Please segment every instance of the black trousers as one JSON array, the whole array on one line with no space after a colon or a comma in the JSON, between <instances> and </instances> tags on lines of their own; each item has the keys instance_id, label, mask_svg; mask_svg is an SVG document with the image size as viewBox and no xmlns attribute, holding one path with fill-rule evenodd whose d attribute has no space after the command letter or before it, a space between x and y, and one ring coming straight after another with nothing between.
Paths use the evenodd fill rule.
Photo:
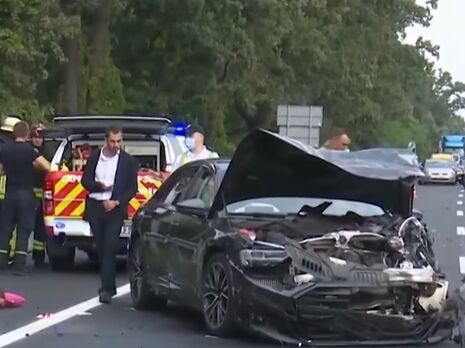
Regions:
<instances>
[{"instance_id":1,"label":"black trousers","mask_svg":"<svg viewBox=\"0 0 465 348\"><path fill-rule=\"evenodd\" d=\"M34 227L35 217L35 198L32 190L14 189L9 188L7 192L2 206L0 222L0 266L4 266L5 258L8 259L9 241L16 226L15 265L21 268L25 266L28 249L28 243L29 237Z\"/></svg>"},{"instance_id":2,"label":"black trousers","mask_svg":"<svg viewBox=\"0 0 465 348\"><path fill-rule=\"evenodd\" d=\"M108 213L104 211L102 202L90 199L88 199L86 209L89 213L87 215L87 219L89 223L96 243L100 266L101 286L99 292L105 291L111 295L116 295L116 286L115 282L116 274L116 258L119 245L119 241L121 230L124 220L124 214L122 214L120 209L116 208Z\"/></svg>"},{"instance_id":3,"label":"black trousers","mask_svg":"<svg viewBox=\"0 0 465 348\"><path fill-rule=\"evenodd\" d=\"M43 262L45 258L45 251L46 231L44 218L43 205L43 199L35 197L36 205L35 222L34 231L33 254L33 259L37 262Z\"/></svg>"}]
</instances>

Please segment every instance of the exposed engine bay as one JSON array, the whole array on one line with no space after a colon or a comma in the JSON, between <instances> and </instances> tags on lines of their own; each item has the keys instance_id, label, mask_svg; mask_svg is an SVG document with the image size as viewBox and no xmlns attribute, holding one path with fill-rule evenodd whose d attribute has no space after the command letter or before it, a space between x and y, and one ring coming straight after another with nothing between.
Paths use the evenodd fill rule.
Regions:
<instances>
[{"instance_id":1,"label":"exposed engine bay","mask_svg":"<svg viewBox=\"0 0 465 348\"><path fill-rule=\"evenodd\" d=\"M304 250L308 250L317 255L341 260L366 267L384 267L406 269L412 269L427 268L439 272L433 249L433 240L426 225L413 216L406 219L388 214L381 216L365 217L352 213L340 217L323 215L314 212L314 208L305 206L295 217L265 222L261 221L244 221L240 223L241 227L253 230L257 244L267 243L281 249L291 240L297 242Z\"/></svg>"},{"instance_id":2,"label":"exposed engine bay","mask_svg":"<svg viewBox=\"0 0 465 348\"><path fill-rule=\"evenodd\" d=\"M426 225L413 216L404 219L388 213L382 216L364 217L351 213L339 217L321 215L318 209L304 206L298 214L277 220L251 219L237 221L232 219L236 227L253 235L250 247L240 251L240 270L255 285L294 299L299 315L308 315L319 322L322 326L311 324L316 333L327 332L339 315L348 316L352 313L371 316L371 320L392 319L401 320L402 324L390 322L391 329L382 328L379 337L375 333L379 326L371 333L362 332L357 326L351 329L349 324L344 330L346 335L355 339L384 339L401 335L396 333L396 325L412 325L408 330L424 322L429 315L443 311L447 302L449 285L440 272L433 250L433 240ZM362 320L355 316L351 320Z\"/></svg>"}]
</instances>

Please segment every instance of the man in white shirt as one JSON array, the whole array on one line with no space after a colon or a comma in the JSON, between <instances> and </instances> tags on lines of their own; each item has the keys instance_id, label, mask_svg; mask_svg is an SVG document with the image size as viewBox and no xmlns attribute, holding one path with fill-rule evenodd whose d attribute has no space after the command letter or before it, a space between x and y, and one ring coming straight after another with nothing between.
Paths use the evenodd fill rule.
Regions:
<instances>
[{"instance_id":1,"label":"man in white shirt","mask_svg":"<svg viewBox=\"0 0 465 348\"><path fill-rule=\"evenodd\" d=\"M138 166L136 160L130 155L121 149L123 139L121 128L113 127L106 132L105 141L105 146L91 155L86 164L81 182L84 188L89 192L84 213L84 220L89 222L95 240L100 263L101 287L99 291L99 298L101 303L110 303L112 298L116 293L115 277L116 273L116 256L119 246L121 229L125 218L127 217L128 203L136 194L138 190Z\"/></svg>"},{"instance_id":2,"label":"man in white shirt","mask_svg":"<svg viewBox=\"0 0 465 348\"><path fill-rule=\"evenodd\" d=\"M188 135L186 138L185 142L187 149L189 150L177 156L174 162L173 167L173 171L186 163L198 160L204 159L215 158L219 158L218 153L208 150L204 144L205 139L203 129L199 126L191 126L188 131Z\"/></svg>"}]
</instances>

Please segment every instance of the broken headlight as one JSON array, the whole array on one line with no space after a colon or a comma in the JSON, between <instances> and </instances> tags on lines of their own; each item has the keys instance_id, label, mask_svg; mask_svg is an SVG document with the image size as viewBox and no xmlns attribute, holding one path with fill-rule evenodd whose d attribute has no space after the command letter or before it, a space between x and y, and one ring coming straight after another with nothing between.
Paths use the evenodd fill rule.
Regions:
<instances>
[{"instance_id":1,"label":"broken headlight","mask_svg":"<svg viewBox=\"0 0 465 348\"><path fill-rule=\"evenodd\" d=\"M286 250L271 250L249 249L244 249L239 252L239 256L240 260L242 266L247 267L263 267L272 266L280 263L284 261L288 256Z\"/></svg>"}]
</instances>

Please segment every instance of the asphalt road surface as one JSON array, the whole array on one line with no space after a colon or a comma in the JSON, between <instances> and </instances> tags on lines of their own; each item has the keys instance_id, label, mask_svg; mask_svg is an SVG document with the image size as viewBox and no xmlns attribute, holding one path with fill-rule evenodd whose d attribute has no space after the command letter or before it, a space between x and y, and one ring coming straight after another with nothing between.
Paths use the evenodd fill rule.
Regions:
<instances>
[{"instance_id":1,"label":"asphalt road surface","mask_svg":"<svg viewBox=\"0 0 465 348\"><path fill-rule=\"evenodd\" d=\"M100 306L96 297L99 281L95 266L83 257L78 260L78 268L72 273L53 273L47 270L41 271L31 270L31 274L25 278L0 275L0 287L10 291L18 292L26 297L28 303L22 308L0 311L0 347L23 348L63 348L101 347L122 348L172 347L276 347L276 345L246 337L234 340L211 337L207 335L202 324L202 319L197 313L172 305L162 312L144 312L136 311L132 308L129 296L123 259L118 278L118 286L122 286L119 297L114 300L112 305ZM465 275L465 216L464 193L460 186L423 186L418 188L416 207L422 211L435 236L437 256L453 287L458 286ZM39 320L37 316L46 313L50 313L51 326ZM451 347L456 346L448 343L442 347Z\"/></svg>"}]
</instances>

